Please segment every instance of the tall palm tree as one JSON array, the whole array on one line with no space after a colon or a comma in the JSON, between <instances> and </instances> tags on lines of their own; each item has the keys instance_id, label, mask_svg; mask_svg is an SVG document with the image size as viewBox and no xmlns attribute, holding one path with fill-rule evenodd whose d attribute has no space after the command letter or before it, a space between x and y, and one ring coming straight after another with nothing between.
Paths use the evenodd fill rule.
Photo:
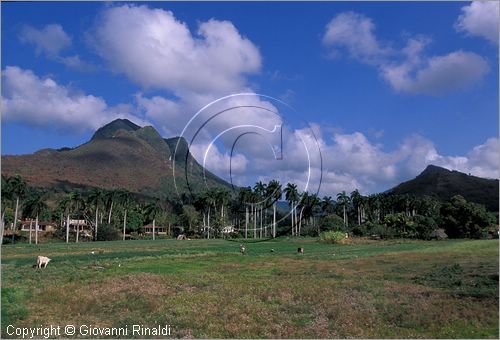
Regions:
<instances>
[{"instance_id":1,"label":"tall palm tree","mask_svg":"<svg viewBox=\"0 0 500 340\"><path fill-rule=\"evenodd\" d=\"M348 225L348 222L347 209L349 202L350 204L350 199L346 192L344 191L343 191L337 194L337 201L340 207L341 206L343 210L343 213L344 225L347 229Z\"/></svg>"},{"instance_id":2,"label":"tall palm tree","mask_svg":"<svg viewBox=\"0 0 500 340\"><path fill-rule=\"evenodd\" d=\"M84 201L82 198L81 194L77 191L72 191L69 196L70 198L71 209L75 214L77 219L76 238L75 242L79 242L80 221L81 211L84 206Z\"/></svg>"},{"instance_id":3,"label":"tall palm tree","mask_svg":"<svg viewBox=\"0 0 500 340\"><path fill-rule=\"evenodd\" d=\"M358 190L359 189L357 189L352 192L351 193L351 201L354 207L355 209L356 207L357 215L358 225L361 225L364 215L365 197L360 194Z\"/></svg>"},{"instance_id":4,"label":"tall palm tree","mask_svg":"<svg viewBox=\"0 0 500 340\"><path fill-rule=\"evenodd\" d=\"M118 197L119 191L114 189L109 191L104 194L104 199L108 208L108 224L111 224L111 221L113 209L115 202Z\"/></svg>"},{"instance_id":5,"label":"tall palm tree","mask_svg":"<svg viewBox=\"0 0 500 340\"><path fill-rule=\"evenodd\" d=\"M148 219L152 220L153 228L153 240L155 240L155 225L156 219L161 210L159 202L159 200L155 200L155 201L148 203L145 208L145 215L146 215Z\"/></svg>"},{"instance_id":6,"label":"tall palm tree","mask_svg":"<svg viewBox=\"0 0 500 340\"><path fill-rule=\"evenodd\" d=\"M332 214L334 211L334 205L335 203L332 197L330 196L324 196L321 203L321 207L324 213L327 214Z\"/></svg>"},{"instance_id":7,"label":"tall palm tree","mask_svg":"<svg viewBox=\"0 0 500 340\"><path fill-rule=\"evenodd\" d=\"M123 225L123 241L125 241L126 230L127 220L127 214L131 201L131 196L129 192L124 190L120 190L118 194L118 200L120 204L124 210Z\"/></svg>"},{"instance_id":8,"label":"tall palm tree","mask_svg":"<svg viewBox=\"0 0 500 340\"><path fill-rule=\"evenodd\" d=\"M292 183L288 183L284 190L285 196L285 198L289 204L291 210L292 232L292 236L297 234L297 229L296 231L297 226L296 215L296 205L299 199L299 194L297 189L297 185L296 185Z\"/></svg>"},{"instance_id":9,"label":"tall palm tree","mask_svg":"<svg viewBox=\"0 0 500 340\"><path fill-rule=\"evenodd\" d=\"M261 181L257 181L254 187L254 191L257 195L259 197L258 204L259 209L260 225L260 238L262 238L263 218L263 214L264 206L266 198L266 193L267 185Z\"/></svg>"},{"instance_id":10,"label":"tall palm tree","mask_svg":"<svg viewBox=\"0 0 500 340\"><path fill-rule=\"evenodd\" d=\"M35 244L38 244L39 219L39 215L43 213L47 208L43 195L39 193L34 193L25 201L24 205L24 209L27 215L30 215L35 218ZM30 237L31 235L31 227L30 229Z\"/></svg>"},{"instance_id":11,"label":"tall palm tree","mask_svg":"<svg viewBox=\"0 0 500 340\"><path fill-rule=\"evenodd\" d=\"M90 206L94 206L95 208L95 221L94 236L94 240L97 240L98 227L99 219L98 221L99 207L103 204L104 200L104 193L101 189L95 188L93 188L90 192L87 198L87 202Z\"/></svg>"},{"instance_id":12,"label":"tall palm tree","mask_svg":"<svg viewBox=\"0 0 500 340\"><path fill-rule=\"evenodd\" d=\"M20 199L23 198L26 192L27 185L23 178L19 175L15 175L8 178L7 183L7 187L10 192L10 196L16 200L15 208L14 221L12 231L13 232L12 239L13 244L15 240L15 234L17 226L19 209Z\"/></svg>"},{"instance_id":13,"label":"tall palm tree","mask_svg":"<svg viewBox=\"0 0 500 340\"><path fill-rule=\"evenodd\" d=\"M66 215L66 243L70 242L69 241L69 225L71 201L71 197L68 195L69 196L64 196L59 200L58 205L58 209L63 212L62 213Z\"/></svg>"},{"instance_id":14,"label":"tall palm tree","mask_svg":"<svg viewBox=\"0 0 500 340\"><path fill-rule=\"evenodd\" d=\"M239 190L238 196L238 200L240 204L240 207L243 203L245 206L245 238L249 237L248 236L249 213L248 209L250 200L251 200L252 190L250 187L244 187Z\"/></svg>"},{"instance_id":15,"label":"tall palm tree","mask_svg":"<svg viewBox=\"0 0 500 340\"><path fill-rule=\"evenodd\" d=\"M269 197L272 201L273 199L273 238L277 237L276 236L276 209L277 201L281 199L282 193L282 187L278 180L271 180L268 185L267 188L267 197Z\"/></svg>"}]
</instances>

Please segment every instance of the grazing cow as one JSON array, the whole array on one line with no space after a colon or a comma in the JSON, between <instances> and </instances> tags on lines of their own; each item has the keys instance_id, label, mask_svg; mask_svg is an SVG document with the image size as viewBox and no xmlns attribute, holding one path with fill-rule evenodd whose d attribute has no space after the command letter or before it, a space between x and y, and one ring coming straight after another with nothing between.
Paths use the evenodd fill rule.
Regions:
<instances>
[{"instance_id":1,"label":"grazing cow","mask_svg":"<svg viewBox=\"0 0 500 340\"><path fill-rule=\"evenodd\" d=\"M37 268L42 268L42 265L44 269L51 260L50 258L43 256L38 256L37 259Z\"/></svg>"},{"instance_id":2,"label":"grazing cow","mask_svg":"<svg viewBox=\"0 0 500 340\"><path fill-rule=\"evenodd\" d=\"M243 254L244 255L246 250L245 246L242 244L240 244L240 250L241 254Z\"/></svg>"},{"instance_id":3,"label":"grazing cow","mask_svg":"<svg viewBox=\"0 0 500 340\"><path fill-rule=\"evenodd\" d=\"M304 252L304 248L303 247L299 247L297 250L298 253L303 254Z\"/></svg>"},{"instance_id":4,"label":"grazing cow","mask_svg":"<svg viewBox=\"0 0 500 340\"><path fill-rule=\"evenodd\" d=\"M177 240L185 240L186 238L187 237L183 234L179 234L181 235L178 235Z\"/></svg>"}]
</instances>

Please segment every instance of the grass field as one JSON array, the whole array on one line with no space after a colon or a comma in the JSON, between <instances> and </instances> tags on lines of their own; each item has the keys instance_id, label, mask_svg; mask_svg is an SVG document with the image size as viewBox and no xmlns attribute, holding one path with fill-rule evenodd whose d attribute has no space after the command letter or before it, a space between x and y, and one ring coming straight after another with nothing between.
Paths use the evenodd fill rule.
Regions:
<instances>
[{"instance_id":1,"label":"grass field","mask_svg":"<svg viewBox=\"0 0 500 340\"><path fill-rule=\"evenodd\" d=\"M42 325L91 324L97 326L110 326L171 324L173 337L237 338L346 338L395 338L497 338L499 334L498 265L498 240L398 241L375 241L359 240L343 245L322 244L313 239L281 239L247 244L247 255L239 255L239 242L219 240L97 242L74 244L59 243L35 245L21 244L2 246L2 337L6 337L5 327L10 324L29 327ZM32 268L39 253L53 259L44 271ZM306 248L303 255L295 253L298 246Z\"/></svg>"}]
</instances>

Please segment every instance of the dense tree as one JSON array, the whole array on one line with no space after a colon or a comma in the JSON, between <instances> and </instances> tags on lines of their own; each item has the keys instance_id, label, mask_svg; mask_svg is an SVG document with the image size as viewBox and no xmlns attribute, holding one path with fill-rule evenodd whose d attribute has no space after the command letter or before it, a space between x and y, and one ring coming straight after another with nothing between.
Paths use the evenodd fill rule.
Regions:
<instances>
[{"instance_id":1,"label":"dense tree","mask_svg":"<svg viewBox=\"0 0 500 340\"><path fill-rule=\"evenodd\" d=\"M443 205L441 211L442 219L442 223L448 236L458 238L481 238L488 228L496 223L493 215L487 211L483 206L473 203L469 203L461 196L458 195L451 198L451 200Z\"/></svg>"}]
</instances>

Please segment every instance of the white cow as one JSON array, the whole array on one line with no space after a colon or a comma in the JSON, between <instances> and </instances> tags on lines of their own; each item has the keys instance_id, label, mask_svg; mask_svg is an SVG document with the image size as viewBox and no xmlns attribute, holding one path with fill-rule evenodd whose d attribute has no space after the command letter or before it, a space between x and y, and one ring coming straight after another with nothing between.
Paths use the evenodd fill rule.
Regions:
<instances>
[{"instance_id":1,"label":"white cow","mask_svg":"<svg viewBox=\"0 0 500 340\"><path fill-rule=\"evenodd\" d=\"M44 269L51 260L50 258L43 256L38 256L37 259L37 268L42 268L42 265Z\"/></svg>"}]
</instances>

